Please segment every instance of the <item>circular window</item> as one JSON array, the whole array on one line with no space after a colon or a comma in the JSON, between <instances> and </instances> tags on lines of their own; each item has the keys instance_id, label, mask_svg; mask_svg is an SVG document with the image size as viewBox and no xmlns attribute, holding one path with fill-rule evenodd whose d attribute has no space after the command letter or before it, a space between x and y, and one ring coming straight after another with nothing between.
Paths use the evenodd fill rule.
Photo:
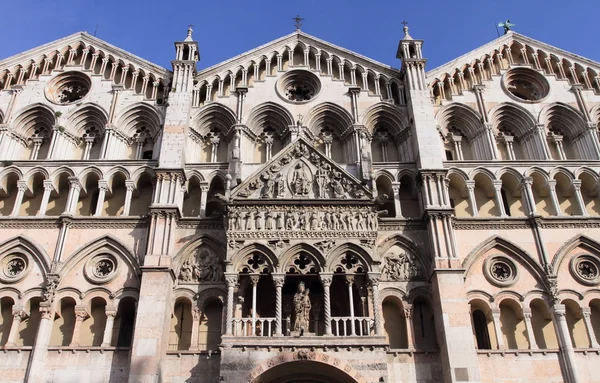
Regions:
<instances>
[{"instance_id":1,"label":"circular window","mask_svg":"<svg viewBox=\"0 0 600 383\"><path fill-rule=\"evenodd\" d=\"M45 93L48 100L56 104L63 105L69 105L79 101L85 97L89 92L91 88L91 78L80 72L75 72L73 71L60 74L51 80L46 87Z\"/></svg>"},{"instance_id":2,"label":"circular window","mask_svg":"<svg viewBox=\"0 0 600 383\"><path fill-rule=\"evenodd\" d=\"M318 94L321 88L320 80L314 73L304 70L292 70L283 75L278 82L277 89L279 96L288 102L297 103L305 103L315 98Z\"/></svg>"},{"instance_id":3,"label":"circular window","mask_svg":"<svg viewBox=\"0 0 600 383\"><path fill-rule=\"evenodd\" d=\"M117 265L116 259L110 254L101 254L90 259L87 263L85 269L85 275L91 282L96 283L106 283L113 279L116 275Z\"/></svg>"},{"instance_id":4,"label":"circular window","mask_svg":"<svg viewBox=\"0 0 600 383\"><path fill-rule=\"evenodd\" d=\"M541 73L529 68L513 68L506 72L503 79L502 84L509 96L514 99L521 102L531 103L540 102L549 94L550 88L548 81Z\"/></svg>"},{"instance_id":5,"label":"circular window","mask_svg":"<svg viewBox=\"0 0 600 383\"><path fill-rule=\"evenodd\" d=\"M509 259L502 256L494 256L487 259L484 264L484 274L490 283L502 287L510 286L516 282L518 276L515 264Z\"/></svg>"},{"instance_id":6,"label":"circular window","mask_svg":"<svg viewBox=\"0 0 600 383\"><path fill-rule=\"evenodd\" d=\"M1 267L0 277L0 281L7 283L14 283L24 278L28 271L29 267L29 263L28 259L25 255L16 253L4 257L0 263Z\"/></svg>"},{"instance_id":7,"label":"circular window","mask_svg":"<svg viewBox=\"0 0 600 383\"><path fill-rule=\"evenodd\" d=\"M596 285L600 283L600 260L596 257L588 254L575 257L571 260L570 267L571 272L576 279L581 283L587 285Z\"/></svg>"}]
</instances>

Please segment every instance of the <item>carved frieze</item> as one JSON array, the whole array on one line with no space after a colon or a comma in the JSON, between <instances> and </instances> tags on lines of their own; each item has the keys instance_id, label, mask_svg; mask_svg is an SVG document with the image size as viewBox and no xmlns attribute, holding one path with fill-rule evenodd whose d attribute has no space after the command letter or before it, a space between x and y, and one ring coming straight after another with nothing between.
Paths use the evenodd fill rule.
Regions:
<instances>
[{"instance_id":1,"label":"carved frieze","mask_svg":"<svg viewBox=\"0 0 600 383\"><path fill-rule=\"evenodd\" d=\"M180 283L221 282L223 279L223 263L219 256L212 251L206 248L199 248L194 254L186 259L181 267L178 278Z\"/></svg>"},{"instance_id":2,"label":"carved frieze","mask_svg":"<svg viewBox=\"0 0 600 383\"><path fill-rule=\"evenodd\" d=\"M332 237L347 237L368 238L375 237L378 227L377 214L367 207L345 206L307 206L303 207L295 206L236 206L229 209L227 219L227 235L229 239L274 238L309 238Z\"/></svg>"}]
</instances>

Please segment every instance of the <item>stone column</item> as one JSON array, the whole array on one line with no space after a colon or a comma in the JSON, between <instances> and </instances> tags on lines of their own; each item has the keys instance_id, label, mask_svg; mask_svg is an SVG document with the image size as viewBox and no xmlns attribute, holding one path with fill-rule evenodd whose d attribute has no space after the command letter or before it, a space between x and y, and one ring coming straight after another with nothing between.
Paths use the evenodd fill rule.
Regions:
<instances>
[{"instance_id":1,"label":"stone column","mask_svg":"<svg viewBox=\"0 0 600 383\"><path fill-rule=\"evenodd\" d=\"M285 274L273 274L272 277L275 286L276 292L275 307L276 325L275 332L275 336L283 336L282 329L282 288L285 282Z\"/></svg>"},{"instance_id":2,"label":"stone column","mask_svg":"<svg viewBox=\"0 0 600 383\"><path fill-rule=\"evenodd\" d=\"M54 190L54 187L51 180L44 180L43 182L44 192L43 194L41 203L40 208L37 215L40 216L45 216L46 214L47 208L52 190Z\"/></svg>"},{"instance_id":3,"label":"stone column","mask_svg":"<svg viewBox=\"0 0 600 383\"><path fill-rule=\"evenodd\" d=\"M564 359L565 379L566 383L579 383L580 381L578 374L575 354L566 319L566 309L564 304L553 304L553 315L555 330L557 334L560 351Z\"/></svg>"},{"instance_id":4,"label":"stone column","mask_svg":"<svg viewBox=\"0 0 600 383\"><path fill-rule=\"evenodd\" d=\"M199 216L203 218L206 217L207 194L209 190L209 186L208 182L201 182L200 185L201 194L200 203L200 207Z\"/></svg>"},{"instance_id":5,"label":"stone column","mask_svg":"<svg viewBox=\"0 0 600 383\"><path fill-rule=\"evenodd\" d=\"M114 324L114 320L117 314L117 310L111 310L107 309L106 312L106 317L107 317L103 336L102 347L109 347L111 346L113 331Z\"/></svg>"},{"instance_id":6,"label":"stone column","mask_svg":"<svg viewBox=\"0 0 600 383\"><path fill-rule=\"evenodd\" d=\"M13 306L12 310L13 318L9 334L7 341L6 346L15 346L18 334L20 324L23 319L27 318L27 314L22 307Z\"/></svg>"},{"instance_id":7,"label":"stone column","mask_svg":"<svg viewBox=\"0 0 600 383\"><path fill-rule=\"evenodd\" d=\"M260 275L255 274L250 276L251 281L252 285L252 325L251 334L253 337L256 333L256 320L257 298L257 286L260 279Z\"/></svg>"},{"instance_id":8,"label":"stone column","mask_svg":"<svg viewBox=\"0 0 600 383\"><path fill-rule=\"evenodd\" d=\"M578 207L579 207L580 213L583 216L587 216L589 215L586 209L586 208L582 195L581 191L581 187L582 181L578 179L573 181L572 180L572 184L577 203Z\"/></svg>"},{"instance_id":9,"label":"stone column","mask_svg":"<svg viewBox=\"0 0 600 383\"><path fill-rule=\"evenodd\" d=\"M72 347L78 347L80 338L80 332L83 321L89 316L85 309L85 306L75 306L75 322L71 342L69 346Z\"/></svg>"},{"instance_id":10,"label":"stone column","mask_svg":"<svg viewBox=\"0 0 600 383\"><path fill-rule=\"evenodd\" d=\"M356 334L355 329L355 323L354 316L355 318L354 308L353 293L353 289L354 275L346 275L346 283L348 284L349 302L350 311L351 325L351 335L355 335Z\"/></svg>"},{"instance_id":11,"label":"stone column","mask_svg":"<svg viewBox=\"0 0 600 383\"><path fill-rule=\"evenodd\" d=\"M394 195L394 200L395 214L396 218L403 218L401 204L400 195L399 195L401 184L400 182L392 182L392 188Z\"/></svg>"},{"instance_id":12,"label":"stone column","mask_svg":"<svg viewBox=\"0 0 600 383\"><path fill-rule=\"evenodd\" d=\"M17 195L14 202L13 209L10 215L14 217L19 215L22 202L25 192L28 188L26 182L27 181L20 180L18 181L17 182Z\"/></svg>"},{"instance_id":13,"label":"stone column","mask_svg":"<svg viewBox=\"0 0 600 383\"><path fill-rule=\"evenodd\" d=\"M192 307L192 320L193 318L191 333L190 350L199 350L199 324L202 313L198 307Z\"/></svg>"},{"instance_id":14,"label":"stone column","mask_svg":"<svg viewBox=\"0 0 600 383\"><path fill-rule=\"evenodd\" d=\"M234 289L237 284L238 275L229 273L225 275L225 279L227 287L227 297L226 324L226 328L225 335L229 335L229 336L233 335L232 329L234 299Z\"/></svg>"},{"instance_id":15,"label":"stone column","mask_svg":"<svg viewBox=\"0 0 600 383\"><path fill-rule=\"evenodd\" d=\"M99 191L98 198L95 210L94 216L101 216L105 198L106 192L108 188L107 181L103 180L99 180L98 183L98 187Z\"/></svg>"},{"instance_id":16,"label":"stone column","mask_svg":"<svg viewBox=\"0 0 600 383\"><path fill-rule=\"evenodd\" d=\"M37 332L35 339L35 343L29 361L29 368L26 374L25 381L31 383L40 383L45 382L46 375L45 362L47 351L52 329L53 321L55 314L51 303L47 302L42 302L39 309L41 314L41 317Z\"/></svg>"},{"instance_id":17,"label":"stone column","mask_svg":"<svg viewBox=\"0 0 600 383\"><path fill-rule=\"evenodd\" d=\"M504 205L501 192L502 182L501 180L495 180L494 179L493 184L495 191L495 200L499 210L501 218L502 217L506 217L507 215Z\"/></svg>"},{"instance_id":18,"label":"stone column","mask_svg":"<svg viewBox=\"0 0 600 383\"><path fill-rule=\"evenodd\" d=\"M69 214L74 214L79 200L80 190L83 188L77 177L69 177L70 187L69 191L69 195L67 199L67 203L65 208L65 212Z\"/></svg>"},{"instance_id":19,"label":"stone column","mask_svg":"<svg viewBox=\"0 0 600 383\"><path fill-rule=\"evenodd\" d=\"M130 214L130 210L132 198L133 191L135 188L135 184L133 180L127 180L125 181L126 187L126 193L123 212L121 216L129 216Z\"/></svg>"},{"instance_id":20,"label":"stone column","mask_svg":"<svg viewBox=\"0 0 600 383\"><path fill-rule=\"evenodd\" d=\"M501 330L501 326L500 319L501 313L500 309L492 309L492 316L495 333L497 345L498 349L506 349L506 347L504 343L503 335Z\"/></svg>"},{"instance_id":21,"label":"stone column","mask_svg":"<svg viewBox=\"0 0 600 383\"><path fill-rule=\"evenodd\" d=\"M582 309L582 314L587 332L587 334L589 342L591 348L596 348L594 349L600 348L600 346L597 341L593 326L591 320L591 309L588 307ZM11 330L12 332L12 327Z\"/></svg>"},{"instance_id":22,"label":"stone column","mask_svg":"<svg viewBox=\"0 0 600 383\"><path fill-rule=\"evenodd\" d=\"M468 193L470 206L472 211L472 216L477 218L478 214L478 209L475 194L474 192L475 188L475 181L469 180L470 181L466 181L466 185Z\"/></svg>"},{"instance_id":23,"label":"stone column","mask_svg":"<svg viewBox=\"0 0 600 383\"><path fill-rule=\"evenodd\" d=\"M369 273L368 276L372 294L372 298L375 335L382 336L383 334L381 323L380 306L379 294L378 285L381 277L379 273Z\"/></svg>"},{"instance_id":24,"label":"stone column","mask_svg":"<svg viewBox=\"0 0 600 383\"><path fill-rule=\"evenodd\" d=\"M407 349L415 349L415 333L413 323L413 317L414 309L412 305L407 304L403 304L404 308L404 313L407 332Z\"/></svg>"},{"instance_id":25,"label":"stone column","mask_svg":"<svg viewBox=\"0 0 600 383\"><path fill-rule=\"evenodd\" d=\"M558 200L556 192L556 180L549 180L548 182L547 180L547 185L551 199L552 204L554 209L557 216L562 216L562 214Z\"/></svg>"},{"instance_id":26,"label":"stone column","mask_svg":"<svg viewBox=\"0 0 600 383\"><path fill-rule=\"evenodd\" d=\"M323 286L324 294L324 310L325 332L325 336L332 336L331 325L331 315L330 292L330 288L332 281L333 273L320 273L319 275L321 282Z\"/></svg>"},{"instance_id":27,"label":"stone column","mask_svg":"<svg viewBox=\"0 0 600 383\"><path fill-rule=\"evenodd\" d=\"M531 177L525 177L522 181L523 184L525 189L526 194L525 192L526 199L529 204L529 211L530 215L535 215L537 214L537 210L534 197L533 194L532 188L533 180Z\"/></svg>"},{"instance_id":28,"label":"stone column","mask_svg":"<svg viewBox=\"0 0 600 383\"><path fill-rule=\"evenodd\" d=\"M526 334L529 341L529 348L534 350L538 349L538 346L535 339L535 335L533 329L531 321L532 316L531 309L524 309L523 312L524 320L526 328Z\"/></svg>"}]
</instances>

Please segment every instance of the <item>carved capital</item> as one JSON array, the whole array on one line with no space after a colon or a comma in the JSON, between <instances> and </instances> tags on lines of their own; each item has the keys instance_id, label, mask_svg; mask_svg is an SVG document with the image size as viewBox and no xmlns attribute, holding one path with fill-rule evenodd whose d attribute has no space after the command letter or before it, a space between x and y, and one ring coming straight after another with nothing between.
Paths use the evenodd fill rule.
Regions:
<instances>
[{"instance_id":1,"label":"carved capital","mask_svg":"<svg viewBox=\"0 0 600 383\"><path fill-rule=\"evenodd\" d=\"M285 282L285 275L283 274L273 274L272 277L274 284L276 288L282 288Z\"/></svg>"},{"instance_id":2,"label":"carved capital","mask_svg":"<svg viewBox=\"0 0 600 383\"><path fill-rule=\"evenodd\" d=\"M330 287L332 282L333 274L331 273L321 273L320 272L319 277L324 288L325 287Z\"/></svg>"}]
</instances>

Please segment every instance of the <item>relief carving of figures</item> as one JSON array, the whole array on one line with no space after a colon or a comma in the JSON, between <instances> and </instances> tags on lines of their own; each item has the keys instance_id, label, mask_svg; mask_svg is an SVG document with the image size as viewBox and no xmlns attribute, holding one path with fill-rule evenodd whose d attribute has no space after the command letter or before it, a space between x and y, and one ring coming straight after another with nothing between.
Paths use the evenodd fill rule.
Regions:
<instances>
[{"instance_id":1,"label":"relief carving of figures","mask_svg":"<svg viewBox=\"0 0 600 383\"><path fill-rule=\"evenodd\" d=\"M382 275L385 280L392 281L407 281L422 278L423 276L423 271L414 255L405 253L402 253L398 255L391 254L385 258L385 264L382 271Z\"/></svg>"},{"instance_id":2,"label":"relief carving of figures","mask_svg":"<svg viewBox=\"0 0 600 383\"><path fill-rule=\"evenodd\" d=\"M183 264L180 271L179 278L182 282L190 283L203 282L219 282L222 280L223 272L222 261L217 255L207 249L199 249L193 257L188 258Z\"/></svg>"},{"instance_id":3,"label":"relief carving of figures","mask_svg":"<svg viewBox=\"0 0 600 383\"><path fill-rule=\"evenodd\" d=\"M246 219L246 230L254 230L254 223L255 219L254 214L255 214L254 211L251 211L247 214Z\"/></svg>"},{"instance_id":4,"label":"relief carving of figures","mask_svg":"<svg viewBox=\"0 0 600 383\"><path fill-rule=\"evenodd\" d=\"M275 179L277 190L277 198L285 198L285 179L282 173L278 173Z\"/></svg>"},{"instance_id":5,"label":"relief carving of figures","mask_svg":"<svg viewBox=\"0 0 600 383\"><path fill-rule=\"evenodd\" d=\"M277 214L270 211L269 210L266 214L265 227L266 230L274 230L275 228L275 222L274 215L276 215Z\"/></svg>"},{"instance_id":6,"label":"relief carving of figures","mask_svg":"<svg viewBox=\"0 0 600 383\"><path fill-rule=\"evenodd\" d=\"M345 198L346 194L343 186L339 178L332 178L330 183L333 191L333 197L336 198Z\"/></svg>"},{"instance_id":7,"label":"relief carving of figures","mask_svg":"<svg viewBox=\"0 0 600 383\"><path fill-rule=\"evenodd\" d=\"M304 282L300 282L297 288L297 292L294 296L293 300L295 317L294 324L294 331L307 331L308 329L311 305L309 294L310 290L305 288Z\"/></svg>"},{"instance_id":8,"label":"relief carving of figures","mask_svg":"<svg viewBox=\"0 0 600 383\"><path fill-rule=\"evenodd\" d=\"M276 221L276 226L277 230L283 230L284 228L285 220L284 213L280 212L277 216Z\"/></svg>"},{"instance_id":9,"label":"relief carving of figures","mask_svg":"<svg viewBox=\"0 0 600 383\"><path fill-rule=\"evenodd\" d=\"M258 211L257 210L255 217L255 229L258 230L262 230L263 226L263 213Z\"/></svg>"},{"instance_id":10,"label":"relief carving of figures","mask_svg":"<svg viewBox=\"0 0 600 383\"><path fill-rule=\"evenodd\" d=\"M298 162L294 169L292 179L292 184L295 195L308 195L310 191L312 182L309 171L306 165L302 162Z\"/></svg>"},{"instance_id":11,"label":"relief carving of figures","mask_svg":"<svg viewBox=\"0 0 600 383\"><path fill-rule=\"evenodd\" d=\"M327 163L321 161L318 167L315 178L317 187L317 197L323 199L328 198L327 191L328 191L330 167Z\"/></svg>"},{"instance_id":12,"label":"relief carving of figures","mask_svg":"<svg viewBox=\"0 0 600 383\"><path fill-rule=\"evenodd\" d=\"M261 198L273 198L275 183L275 182L271 176L265 173L260 177L262 178L264 183L263 187L261 191Z\"/></svg>"}]
</instances>

